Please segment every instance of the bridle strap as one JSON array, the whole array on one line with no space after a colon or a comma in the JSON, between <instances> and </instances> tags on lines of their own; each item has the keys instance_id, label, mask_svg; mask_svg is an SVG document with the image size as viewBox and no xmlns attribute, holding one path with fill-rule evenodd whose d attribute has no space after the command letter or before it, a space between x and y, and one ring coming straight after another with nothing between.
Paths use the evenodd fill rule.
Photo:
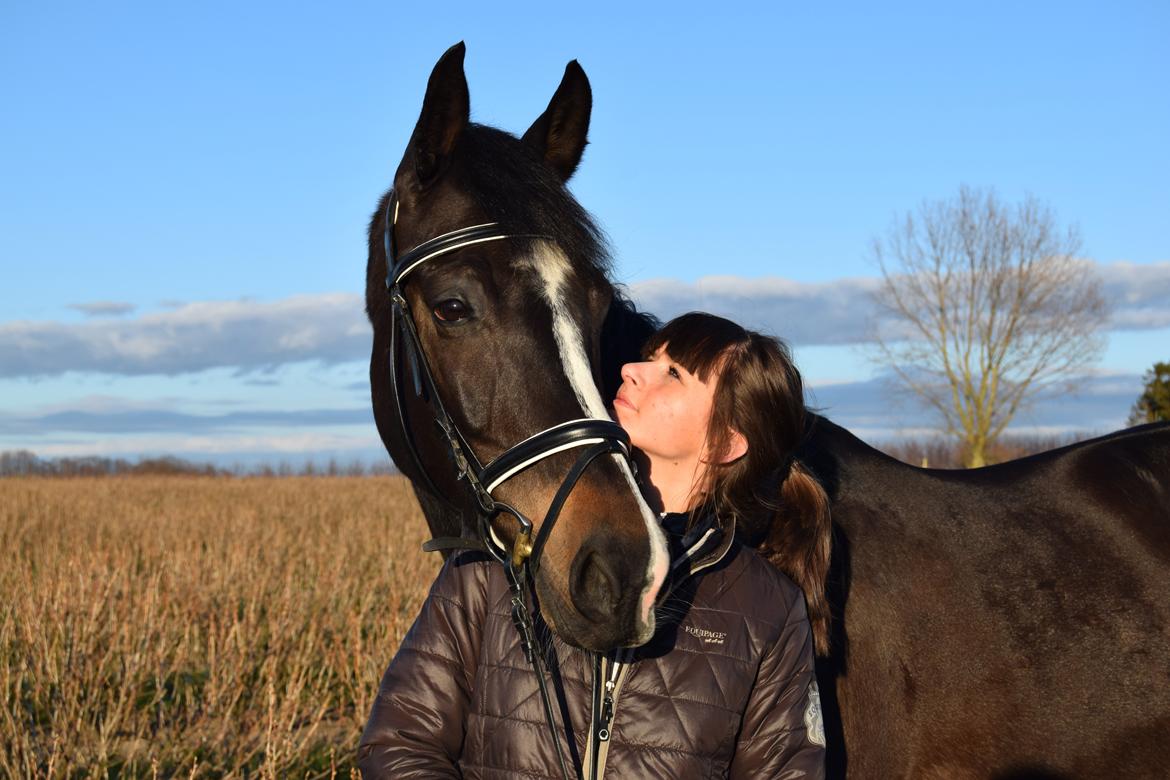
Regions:
<instances>
[{"instance_id":1,"label":"bridle strap","mask_svg":"<svg viewBox=\"0 0 1170 780\"><path fill-rule=\"evenodd\" d=\"M426 490L437 499L448 504L448 508L455 509L434 484L430 477L428 470L424 467L406 422L405 406L403 395L405 388L399 380L398 365L400 358L400 330L404 329L401 315L396 304L392 304L389 364L392 390L399 426L418 479L423 482ZM413 372L416 395L421 395L419 368L415 360L413 367Z\"/></svg>"},{"instance_id":2,"label":"bridle strap","mask_svg":"<svg viewBox=\"0 0 1170 780\"><path fill-rule=\"evenodd\" d=\"M537 572L541 563L543 549L551 533L552 527L560 515L561 510L570 493L586 469L597 457L607 454L626 454L627 451L612 439L598 439L581 454L556 493L535 540L532 545L530 570L533 577Z\"/></svg>"},{"instance_id":3,"label":"bridle strap","mask_svg":"<svg viewBox=\"0 0 1170 780\"><path fill-rule=\"evenodd\" d=\"M425 357L413 318L400 288L396 284L391 290L392 316L405 337L403 347L407 352L415 373L415 381L427 395L432 412L432 418L446 442L461 478L467 479L481 511L491 511L491 498L482 487L478 475L482 468L474 453L455 425L446 409ZM419 469L426 471L418 456L412 440L410 449ZM411 439L404 416L400 418L405 438ZM427 481L433 488L433 481L428 477ZM441 495L435 488L436 495Z\"/></svg>"},{"instance_id":4,"label":"bridle strap","mask_svg":"<svg viewBox=\"0 0 1170 780\"><path fill-rule=\"evenodd\" d=\"M488 223L451 231L429 240L397 257L394 229L399 203L392 191L386 207L385 245L388 267L387 284L391 298L392 333L391 352L391 372L399 421L414 466L427 487L439 498L443 498L422 461L406 423L405 407L399 391L398 365L402 351L412 366L417 394L427 393L433 419L447 445L460 478L467 482L473 494L481 516L493 517L502 510L521 521L521 536L531 532L531 524L520 513L496 500L491 493L502 483L547 458L570 449L609 443L584 461L580 458L559 490L541 527L541 540L546 539L565 499L587 465L603 451L621 455L629 461L629 436L613 420L588 418L565 422L540 432L509 448L483 466L447 411L425 356L417 329L401 286L403 279L414 269L427 260L483 241L515 237L503 232L498 223ZM531 552L515 550L511 557L527 558ZM538 547L532 541L532 550L543 550L543 543ZM491 549L490 538L485 535L484 542Z\"/></svg>"},{"instance_id":5,"label":"bridle strap","mask_svg":"<svg viewBox=\"0 0 1170 780\"><path fill-rule=\"evenodd\" d=\"M544 459L568 449L610 441L619 444L618 453L629 456L628 437L622 429L611 421L594 418L585 418L566 422L547 429L513 446L487 464L482 471L482 478L489 492L508 479Z\"/></svg>"},{"instance_id":6,"label":"bridle strap","mask_svg":"<svg viewBox=\"0 0 1170 780\"><path fill-rule=\"evenodd\" d=\"M411 250L396 260L393 271L394 283L399 284L412 270L428 260L463 248L470 245L514 237L503 233L497 223L485 223L485 224L458 229L429 240Z\"/></svg>"},{"instance_id":7,"label":"bridle strap","mask_svg":"<svg viewBox=\"0 0 1170 780\"><path fill-rule=\"evenodd\" d=\"M518 634L523 653L532 666L537 679L538 687L547 726L551 735L562 776L565 780L575 777L579 780L584 780L583 770L576 756L572 734L563 687L560 683L559 668L554 672L554 679L558 684L557 688L558 702L561 706L567 739L573 752L573 774L570 773L558 731L550 697L547 688L543 656L534 632L534 622L527 606L524 591L528 580L524 573L525 566L518 572L509 565L505 565L505 573L508 580L510 593L511 617Z\"/></svg>"},{"instance_id":8,"label":"bridle strap","mask_svg":"<svg viewBox=\"0 0 1170 780\"><path fill-rule=\"evenodd\" d=\"M395 233L399 202L393 189L387 198L384 233L388 289L391 299L390 370L398 422L416 473L433 496L459 511L436 487L420 457L408 425L398 365L401 360L410 362L416 396L428 395L433 419L446 443L460 478L468 484L478 509L480 540L469 540L462 537L440 537L424 543L424 550L483 549L503 565L511 596L511 612L525 655L534 668L546 719L564 778L582 777L582 767L573 755L574 774L570 776L546 685L544 663L536 644L532 616L526 604L525 587L538 571L544 547L571 492L587 467L605 453L623 457L633 468L628 434L612 420L588 418L563 422L513 445L483 467L445 408L432 375L402 285L407 276L426 261L477 244L510 238L550 238L505 233L499 223L487 223L458 229L430 239L398 256ZM584 447L556 492L538 532L532 537L533 523L520 512L493 497L492 491L509 479L555 454ZM501 514L511 515L519 525L510 551L498 540L490 521ZM562 689L558 688L566 733L572 749L572 733Z\"/></svg>"}]
</instances>

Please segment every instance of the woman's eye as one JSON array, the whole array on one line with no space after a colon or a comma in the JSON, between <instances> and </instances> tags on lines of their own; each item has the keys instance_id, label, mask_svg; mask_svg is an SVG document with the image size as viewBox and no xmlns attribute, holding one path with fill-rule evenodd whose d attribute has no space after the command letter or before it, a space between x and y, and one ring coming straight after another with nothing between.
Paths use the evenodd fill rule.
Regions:
<instances>
[{"instance_id":1,"label":"woman's eye","mask_svg":"<svg viewBox=\"0 0 1170 780\"><path fill-rule=\"evenodd\" d=\"M672 365L668 368L668 372L671 377L677 379L681 379L680 373L676 367Z\"/></svg>"},{"instance_id":2,"label":"woman's eye","mask_svg":"<svg viewBox=\"0 0 1170 780\"><path fill-rule=\"evenodd\" d=\"M466 318L470 315L470 308L462 301L458 299L447 299L439 303L434 307L433 312L434 317L439 320L445 322L454 322L462 320Z\"/></svg>"}]
</instances>

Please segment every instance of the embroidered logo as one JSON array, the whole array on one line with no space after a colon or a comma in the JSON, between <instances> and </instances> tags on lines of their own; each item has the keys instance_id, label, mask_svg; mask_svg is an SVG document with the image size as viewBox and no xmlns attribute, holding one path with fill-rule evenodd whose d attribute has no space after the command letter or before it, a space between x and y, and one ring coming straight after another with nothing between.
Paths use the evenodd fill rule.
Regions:
<instances>
[{"instance_id":1,"label":"embroidered logo","mask_svg":"<svg viewBox=\"0 0 1170 780\"><path fill-rule=\"evenodd\" d=\"M724 644L727 634L724 632L717 632L691 626L684 626L687 633L701 640L706 644Z\"/></svg>"},{"instance_id":2,"label":"embroidered logo","mask_svg":"<svg viewBox=\"0 0 1170 780\"><path fill-rule=\"evenodd\" d=\"M821 747L826 747L826 740L818 685L815 679L810 683L808 691L808 698L803 718L808 738L810 742Z\"/></svg>"}]
</instances>

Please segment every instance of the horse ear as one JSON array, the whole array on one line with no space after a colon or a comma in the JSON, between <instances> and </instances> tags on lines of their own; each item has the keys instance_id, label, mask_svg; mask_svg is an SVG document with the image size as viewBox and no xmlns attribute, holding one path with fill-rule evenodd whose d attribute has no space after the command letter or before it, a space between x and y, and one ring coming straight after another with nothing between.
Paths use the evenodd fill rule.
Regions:
<instances>
[{"instance_id":1,"label":"horse ear","mask_svg":"<svg viewBox=\"0 0 1170 780\"><path fill-rule=\"evenodd\" d=\"M577 61L573 59L566 67L562 81L544 113L537 119L524 135L522 140L534 148L559 175L565 182L571 177L579 164L586 144L592 105L591 89L587 77Z\"/></svg>"},{"instance_id":2,"label":"horse ear","mask_svg":"<svg viewBox=\"0 0 1170 780\"><path fill-rule=\"evenodd\" d=\"M461 41L447 50L435 65L429 80L420 116L410 140L407 154L411 165L409 169L420 187L428 186L441 173L459 137L469 122L469 92L463 68L465 45Z\"/></svg>"}]
</instances>

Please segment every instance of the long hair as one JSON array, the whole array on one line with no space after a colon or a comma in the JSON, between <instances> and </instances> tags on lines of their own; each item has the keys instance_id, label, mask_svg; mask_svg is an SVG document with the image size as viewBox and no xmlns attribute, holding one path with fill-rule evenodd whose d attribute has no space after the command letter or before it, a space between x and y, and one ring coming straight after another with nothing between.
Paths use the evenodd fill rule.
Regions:
<instances>
[{"instance_id":1,"label":"long hair","mask_svg":"<svg viewBox=\"0 0 1170 780\"><path fill-rule=\"evenodd\" d=\"M733 518L740 535L803 590L817 653L828 654L831 616L825 590L829 566L831 530L828 497L821 486L793 453L807 431L802 379L783 341L751 331L723 318L695 311L670 321L645 344L643 356L650 358L664 347L669 357L706 383L711 376L717 376L707 438L707 451L713 455L690 509L709 506L722 517ZM728 452L732 430L746 438L747 450L743 456L722 464L718 454Z\"/></svg>"}]
</instances>

